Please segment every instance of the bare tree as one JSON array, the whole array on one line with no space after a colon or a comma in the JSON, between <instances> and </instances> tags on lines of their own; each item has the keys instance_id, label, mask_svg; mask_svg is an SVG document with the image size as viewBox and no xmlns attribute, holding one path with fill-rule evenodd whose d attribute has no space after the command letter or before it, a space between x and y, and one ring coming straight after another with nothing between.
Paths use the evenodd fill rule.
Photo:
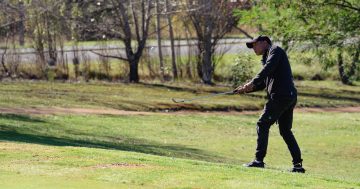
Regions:
<instances>
[{"instance_id":1,"label":"bare tree","mask_svg":"<svg viewBox=\"0 0 360 189\"><path fill-rule=\"evenodd\" d=\"M152 16L151 12L154 7L153 0L139 0L135 1L131 0L111 0L111 1L101 6L96 10L97 14L97 27L99 31L107 35L117 36L125 46L125 56L120 54L116 55L100 54L102 53L94 52L94 53L105 57L128 61L130 70L129 77L129 82L139 82L138 65L147 41L149 34L149 29L150 21Z\"/></svg>"},{"instance_id":2,"label":"bare tree","mask_svg":"<svg viewBox=\"0 0 360 189\"><path fill-rule=\"evenodd\" d=\"M29 17L28 24L30 29L29 33L29 37L32 39L34 48L36 51L40 61L39 64L40 69L45 72L48 64L51 66L55 66L57 62L58 56L59 41L61 41L61 35L67 31L62 30L61 25L63 25L61 17L60 8L63 2L59 0L39 1L41 0L33 0L28 4Z\"/></svg>"},{"instance_id":3,"label":"bare tree","mask_svg":"<svg viewBox=\"0 0 360 189\"><path fill-rule=\"evenodd\" d=\"M20 64L21 60L19 55L17 45L16 47L17 37L16 32L10 29L5 31L0 31L0 35L5 37L4 38L0 38L0 45L1 43L0 50L0 58L1 66L3 70L3 76L8 77L13 77L11 78L17 77L18 73L18 68Z\"/></svg>"},{"instance_id":4,"label":"bare tree","mask_svg":"<svg viewBox=\"0 0 360 189\"><path fill-rule=\"evenodd\" d=\"M197 10L195 11L188 11L188 14L191 20L196 32L198 42L197 46L199 51L197 67L199 76L205 84L212 84L212 79L214 71L214 66L213 58L216 47L219 40L223 38L226 33L230 32L233 27L237 25L237 18L232 15L232 9L242 4L235 2L235 3L228 0L187 0L187 6L189 10Z\"/></svg>"},{"instance_id":5,"label":"bare tree","mask_svg":"<svg viewBox=\"0 0 360 189\"><path fill-rule=\"evenodd\" d=\"M6 0L2 0L4 1L0 1L0 10L7 15L5 17L11 16L10 19L6 19L6 23L0 23L1 28L5 27L10 26L18 33L19 37L19 43L22 47L25 43L24 39L25 33L25 9L24 2L22 1L14 2Z\"/></svg>"},{"instance_id":6,"label":"bare tree","mask_svg":"<svg viewBox=\"0 0 360 189\"><path fill-rule=\"evenodd\" d=\"M172 7L170 3L169 4L169 0L165 0L165 7L166 12L170 12L166 14L168 26L169 26L169 34L171 46L171 60L172 66L173 78L176 79L178 78L178 74L176 62L175 47L174 40L174 35L172 23L172 17L171 13L172 11Z\"/></svg>"},{"instance_id":7,"label":"bare tree","mask_svg":"<svg viewBox=\"0 0 360 189\"><path fill-rule=\"evenodd\" d=\"M160 5L159 0L156 0L156 30L157 34L158 48L159 58L160 64L161 80L164 80L165 70L162 51L161 29L161 24L160 15L161 10L160 9Z\"/></svg>"},{"instance_id":8,"label":"bare tree","mask_svg":"<svg viewBox=\"0 0 360 189\"><path fill-rule=\"evenodd\" d=\"M18 69L20 62L20 57L17 52L18 50L16 43L17 43L17 37L19 34L19 23L20 25L19 18L19 10L15 2L4 1L0 1L0 45L0 56L1 66L3 70L6 77L10 76L11 77L17 77L18 73Z\"/></svg>"}]
</instances>

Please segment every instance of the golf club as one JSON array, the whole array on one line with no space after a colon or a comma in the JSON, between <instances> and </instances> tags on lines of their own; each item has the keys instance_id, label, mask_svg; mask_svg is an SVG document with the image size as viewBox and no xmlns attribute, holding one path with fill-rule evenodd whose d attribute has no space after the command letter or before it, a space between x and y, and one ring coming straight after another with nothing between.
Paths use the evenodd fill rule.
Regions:
<instances>
[{"instance_id":1,"label":"golf club","mask_svg":"<svg viewBox=\"0 0 360 189\"><path fill-rule=\"evenodd\" d=\"M232 91L227 91L229 92L225 92L213 94L209 95L203 96L198 97L189 99L178 99L172 98L172 101L175 103L179 103L188 102L201 99L209 98L221 95L230 95L235 93Z\"/></svg>"}]
</instances>

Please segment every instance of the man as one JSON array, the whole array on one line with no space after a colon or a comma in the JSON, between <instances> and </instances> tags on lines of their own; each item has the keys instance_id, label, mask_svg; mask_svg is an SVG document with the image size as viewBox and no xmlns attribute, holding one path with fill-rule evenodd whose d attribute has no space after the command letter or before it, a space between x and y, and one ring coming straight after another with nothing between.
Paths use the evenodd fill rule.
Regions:
<instances>
[{"instance_id":1,"label":"man","mask_svg":"<svg viewBox=\"0 0 360 189\"><path fill-rule=\"evenodd\" d=\"M293 118L293 110L297 101L297 91L294 85L290 65L285 51L277 46L273 45L269 37L261 35L246 43L248 48L252 48L257 55L262 55L262 60L263 68L251 81L242 86L237 87L233 92L237 94L248 93L264 89L266 89L268 99L264 107L263 113L260 117L257 123L257 144L255 156L255 160L243 165L247 167L257 167L264 168L264 160L266 153L268 144L269 130L271 126L276 122L278 122L280 133L287 145L293 159L293 167L290 172L299 172L304 174L305 170L302 166L301 152L296 140L291 130Z\"/></svg>"}]
</instances>

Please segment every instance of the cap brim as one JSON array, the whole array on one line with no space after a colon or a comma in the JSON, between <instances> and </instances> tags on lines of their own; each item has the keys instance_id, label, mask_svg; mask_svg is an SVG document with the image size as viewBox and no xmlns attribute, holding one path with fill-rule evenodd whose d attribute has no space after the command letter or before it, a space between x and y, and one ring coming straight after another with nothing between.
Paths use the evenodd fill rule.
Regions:
<instances>
[{"instance_id":1,"label":"cap brim","mask_svg":"<svg viewBox=\"0 0 360 189\"><path fill-rule=\"evenodd\" d=\"M253 39L253 40L246 42L246 46L249 48L253 48L253 44L257 41L257 39Z\"/></svg>"},{"instance_id":2,"label":"cap brim","mask_svg":"<svg viewBox=\"0 0 360 189\"><path fill-rule=\"evenodd\" d=\"M248 48L253 48L253 42L247 42L246 45Z\"/></svg>"}]
</instances>

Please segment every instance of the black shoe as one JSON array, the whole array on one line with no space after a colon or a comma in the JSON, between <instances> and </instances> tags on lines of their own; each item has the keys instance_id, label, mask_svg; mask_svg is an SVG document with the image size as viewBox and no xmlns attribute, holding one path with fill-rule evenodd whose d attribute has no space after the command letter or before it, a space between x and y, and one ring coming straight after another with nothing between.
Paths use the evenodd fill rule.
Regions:
<instances>
[{"instance_id":1,"label":"black shoe","mask_svg":"<svg viewBox=\"0 0 360 189\"><path fill-rule=\"evenodd\" d=\"M293 165L295 166L289 171L292 172L301 173L305 173L305 169L302 167L302 163L298 163Z\"/></svg>"},{"instance_id":2,"label":"black shoe","mask_svg":"<svg viewBox=\"0 0 360 189\"><path fill-rule=\"evenodd\" d=\"M265 163L261 161L253 160L255 161L250 162L246 164L242 164L244 165L242 166L249 167L264 168Z\"/></svg>"}]
</instances>

